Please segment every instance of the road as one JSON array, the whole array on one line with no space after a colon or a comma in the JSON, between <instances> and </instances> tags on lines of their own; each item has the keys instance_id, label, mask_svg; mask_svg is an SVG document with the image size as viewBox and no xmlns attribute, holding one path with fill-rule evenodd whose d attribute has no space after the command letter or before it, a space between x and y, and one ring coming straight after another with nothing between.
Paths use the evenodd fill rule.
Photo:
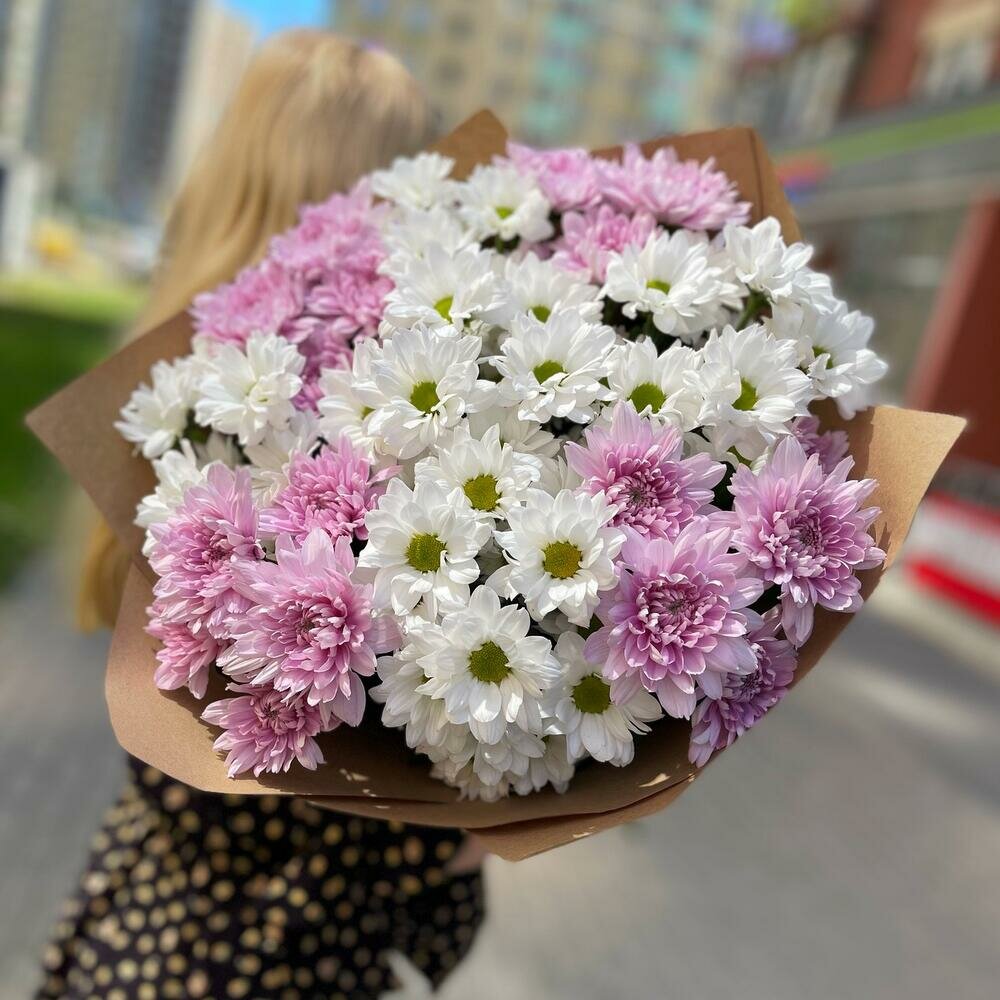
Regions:
<instances>
[{"instance_id":1,"label":"road","mask_svg":"<svg viewBox=\"0 0 1000 1000\"><path fill-rule=\"evenodd\" d=\"M1000 970L1000 673L996 634L914 592L897 573L887 581L819 668L772 715L665 813L516 865L489 860L490 918L470 958L443 990L444 1000L639 998L777 1000L975 1000L995 997ZM0 606L0 899L0 1000L23 1000L35 982L36 961L61 896L72 887L91 833L121 780L121 761L106 722L100 681L106 638L77 636L67 620L66 593L49 562L30 567Z\"/></svg>"}]
</instances>

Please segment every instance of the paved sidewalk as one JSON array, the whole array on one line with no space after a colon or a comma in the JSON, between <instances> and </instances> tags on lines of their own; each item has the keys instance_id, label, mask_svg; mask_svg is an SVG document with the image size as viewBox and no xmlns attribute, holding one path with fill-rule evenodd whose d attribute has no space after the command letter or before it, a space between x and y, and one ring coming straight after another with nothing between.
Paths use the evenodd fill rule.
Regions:
<instances>
[{"instance_id":1,"label":"paved sidewalk","mask_svg":"<svg viewBox=\"0 0 1000 1000\"><path fill-rule=\"evenodd\" d=\"M443 1000L510 998L711 1000L737 995L744 1000L985 1000L996 995L1000 917L1000 675L995 635L916 593L894 575L824 662L776 713L663 814L517 865L488 862L491 916L469 961L451 978ZM101 686L105 638L78 636L65 618L66 598L49 563L39 563L0 602L0 899L0 1000L24 1000L35 981L36 962L60 898L72 887L92 831L121 781L121 758L107 725Z\"/></svg>"}]
</instances>

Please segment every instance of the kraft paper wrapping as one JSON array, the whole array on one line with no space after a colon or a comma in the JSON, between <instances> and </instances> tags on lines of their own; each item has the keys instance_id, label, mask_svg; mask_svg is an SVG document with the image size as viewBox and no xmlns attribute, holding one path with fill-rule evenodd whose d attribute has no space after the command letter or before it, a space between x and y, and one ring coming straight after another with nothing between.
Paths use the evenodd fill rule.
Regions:
<instances>
[{"instance_id":1,"label":"kraft paper wrapping","mask_svg":"<svg viewBox=\"0 0 1000 1000\"><path fill-rule=\"evenodd\" d=\"M108 660L106 695L114 733L125 750L181 781L205 791L299 795L336 810L366 816L474 830L491 851L515 861L666 808L699 773L686 759L690 724L666 719L636 743L636 760L624 769L588 763L580 767L566 795L551 790L490 804L457 800L456 791L430 778L428 762L406 748L400 732L382 728L374 707L358 730L344 726L319 738L327 763L314 772L297 767L286 774L228 779L222 758L211 749L217 732L198 720L205 703L222 694L222 680L215 679L205 702L198 702L186 691L160 692L153 683L156 644L144 631L151 594L150 570L140 555L142 534L132 523L136 502L153 487L152 471L112 429L119 409L156 360L185 354L191 333L187 317L182 315L151 331L50 399L29 416L29 425L85 489L134 557ZM863 574L863 592L867 597L898 553L919 502L965 423L959 418L879 406L845 424L856 462L855 475L876 477L880 484L870 502L883 510L874 527L875 537L888 554L886 566ZM753 204L753 220L772 214L780 220L787 239L798 238L797 226L758 136L748 128L734 128L646 143L645 151L669 143L685 158L714 159ZM458 177L505 148L506 133L492 113L481 111L435 147L455 158ZM800 653L796 683L814 666L850 620L851 616L819 610L813 635Z\"/></svg>"}]
</instances>

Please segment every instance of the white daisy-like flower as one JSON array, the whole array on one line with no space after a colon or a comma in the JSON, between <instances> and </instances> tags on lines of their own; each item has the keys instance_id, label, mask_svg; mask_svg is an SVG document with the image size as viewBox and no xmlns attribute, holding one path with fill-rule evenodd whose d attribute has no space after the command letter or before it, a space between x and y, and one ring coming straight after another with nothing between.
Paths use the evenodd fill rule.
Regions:
<instances>
[{"instance_id":1,"label":"white daisy-like flower","mask_svg":"<svg viewBox=\"0 0 1000 1000\"><path fill-rule=\"evenodd\" d=\"M745 464L756 473L763 467L772 448L771 437L767 437L752 428L746 428L739 434L739 448L734 445L730 429L726 426L702 426L698 431L684 434L684 451L686 455L707 454L715 461L724 463L733 469Z\"/></svg>"},{"instance_id":2,"label":"white daisy-like flower","mask_svg":"<svg viewBox=\"0 0 1000 1000\"><path fill-rule=\"evenodd\" d=\"M645 414L656 420L668 421L685 430L691 429L697 425L701 402L700 397L690 388L685 373L696 371L701 361L700 353L685 345L675 343L662 353L658 353L652 341L645 337L617 345L609 360L608 384L616 400L628 400L640 414Z\"/></svg>"},{"instance_id":3,"label":"white daisy-like flower","mask_svg":"<svg viewBox=\"0 0 1000 1000\"><path fill-rule=\"evenodd\" d=\"M580 280L571 273L547 260L541 260L532 252L519 258L507 257L504 269L505 293L502 306L489 317L492 321L504 327L509 326L512 317L519 313L530 313L543 322L560 309L572 309L592 323L599 321L602 306L599 287Z\"/></svg>"},{"instance_id":4,"label":"white daisy-like flower","mask_svg":"<svg viewBox=\"0 0 1000 1000\"><path fill-rule=\"evenodd\" d=\"M416 457L436 442L442 433L457 424L467 411L488 405L494 390L493 383L478 379L481 339L468 335L439 336L436 331L422 326L401 331L372 352L367 377L355 384L355 393L362 403L373 410L364 418L367 432L385 452L402 459Z\"/></svg>"},{"instance_id":5,"label":"white daisy-like flower","mask_svg":"<svg viewBox=\"0 0 1000 1000\"><path fill-rule=\"evenodd\" d=\"M526 492L541 476L541 461L537 456L516 452L510 444L500 444L500 428L493 426L480 438L472 437L467 426L459 426L449 438L438 440L437 455L422 460L416 465L415 478L417 483L427 480L439 482L450 491L457 488L476 515L489 521L506 519L509 509L521 502Z\"/></svg>"},{"instance_id":6,"label":"white daisy-like flower","mask_svg":"<svg viewBox=\"0 0 1000 1000\"><path fill-rule=\"evenodd\" d=\"M722 239L731 274L749 290L773 305L779 306L786 301L832 305L834 301L828 277L807 267L814 251L812 246L799 242L786 246L778 219L769 216L752 227L729 224L723 230Z\"/></svg>"},{"instance_id":7,"label":"white daisy-like flower","mask_svg":"<svg viewBox=\"0 0 1000 1000\"><path fill-rule=\"evenodd\" d=\"M428 622L410 618L406 632L407 641L403 648L391 655L377 658L377 674L381 683L370 691L373 700L383 704L382 724L391 728L404 728L407 745L411 748L434 747L450 757L462 754L467 743L468 727L454 725L448 720L443 699L433 698L417 690L428 680L418 660L433 648L433 643L427 634L434 629Z\"/></svg>"},{"instance_id":8,"label":"white daisy-like flower","mask_svg":"<svg viewBox=\"0 0 1000 1000\"><path fill-rule=\"evenodd\" d=\"M613 587L617 579L613 562L625 540L625 534L610 525L616 509L608 505L603 494L581 495L567 489L553 496L538 490L530 490L523 506L511 510L507 519L511 530L496 532L495 537L505 552L509 565L490 576L489 583L502 596L510 598L522 595L533 618L538 620L556 609L563 611L572 624L588 625L599 601L600 592Z\"/></svg>"},{"instance_id":9,"label":"white daisy-like flower","mask_svg":"<svg viewBox=\"0 0 1000 1000\"><path fill-rule=\"evenodd\" d=\"M433 749L427 755L434 761L431 771L431 777L459 790L463 799L480 800L489 803L496 802L508 796L510 791L510 781L504 779L494 784L485 782L475 773L472 757L463 764L458 764L448 757L433 753Z\"/></svg>"},{"instance_id":10,"label":"white daisy-like flower","mask_svg":"<svg viewBox=\"0 0 1000 1000\"><path fill-rule=\"evenodd\" d=\"M495 237L504 242L520 239L531 242L541 241L551 236L554 230L549 218L551 206L533 179L508 164L478 165L466 180L455 185L459 214L480 240Z\"/></svg>"},{"instance_id":11,"label":"white daisy-like flower","mask_svg":"<svg viewBox=\"0 0 1000 1000\"><path fill-rule=\"evenodd\" d=\"M858 311L849 312L845 303L838 301L832 310L819 310L809 306L783 310L766 324L779 336L784 336L797 341L801 365L806 368L818 395L836 399L842 415L849 419L868 404L864 402L871 387L885 375L888 366L868 345L874 329L874 320Z\"/></svg>"},{"instance_id":12,"label":"white daisy-like flower","mask_svg":"<svg viewBox=\"0 0 1000 1000\"><path fill-rule=\"evenodd\" d=\"M156 459L168 452L183 436L191 413L200 393L200 381L204 373L202 357L191 355L171 362L159 361L153 365L150 374L150 384L142 383L131 395L129 400L121 410L121 420L115 423L115 427L126 440L136 445L146 459Z\"/></svg>"},{"instance_id":13,"label":"white daisy-like flower","mask_svg":"<svg viewBox=\"0 0 1000 1000\"><path fill-rule=\"evenodd\" d=\"M588 754L599 761L622 767L630 763L634 756L633 734L649 733L648 723L663 717L658 701L639 685L627 700L619 704L612 699L610 683L602 676L600 667L588 662L584 655L584 639L574 632L561 635L554 649L562 671L559 684L548 691L546 702L555 727L566 736L567 752L575 761Z\"/></svg>"},{"instance_id":14,"label":"white daisy-like flower","mask_svg":"<svg viewBox=\"0 0 1000 1000\"><path fill-rule=\"evenodd\" d=\"M359 569L367 570L374 583L373 601L377 608L391 608L396 615L408 615L423 598L432 616L441 610L465 606L469 597L469 586L480 576L475 557L490 535L490 525L478 519L455 490L450 492L436 482L424 482L411 489L399 479L393 479L374 510L365 517L369 538L358 560Z\"/></svg>"},{"instance_id":15,"label":"white daisy-like flower","mask_svg":"<svg viewBox=\"0 0 1000 1000\"><path fill-rule=\"evenodd\" d=\"M254 501L260 506L267 506L275 495L288 484L287 472L292 456L298 453L310 454L321 440L318 417L311 411L296 411L284 428L268 428L260 442L244 447L245 456L250 460L249 470Z\"/></svg>"},{"instance_id":16,"label":"white daisy-like flower","mask_svg":"<svg viewBox=\"0 0 1000 1000\"><path fill-rule=\"evenodd\" d=\"M452 257L474 242L474 237L453 211L443 205L437 204L427 209L401 209L389 222L383 235L383 240L389 252L387 259L380 266L380 271L397 280L405 280L406 268L413 258L423 258L431 245L436 245Z\"/></svg>"},{"instance_id":17,"label":"white daisy-like flower","mask_svg":"<svg viewBox=\"0 0 1000 1000\"><path fill-rule=\"evenodd\" d=\"M190 441L182 440L178 448L171 450L151 463L157 479L157 485L153 493L142 498L137 509L135 524L146 529L155 524L165 523L182 500L185 492L190 486L203 482L205 465L200 459ZM147 533L144 549L152 542L151 536Z\"/></svg>"},{"instance_id":18,"label":"white daisy-like flower","mask_svg":"<svg viewBox=\"0 0 1000 1000\"><path fill-rule=\"evenodd\" d=\"M543 737L544 751L542 756L530 758L527 772L522 776L510 776L509 780L516 794L525 795L539 791L550 784L561 794L565 792L575 771L575 765L569 758L565 737L558 735L548 735Z\"/></svg>"},{"instance_id":19,"label":"white daisy-like flower","mask_svg":"<svg viewBox=\"0 0 1000 1000\"><path fill-rule=\"evenodd\" d=\"M262 440L268 428L283 428L295 411L292 401L302 387L301 373L305 359L291 343L275 334L255 333L249 337L243 350L231 343L221 344L208 360L194 411L198 422L226 434L236 435L241 445L253 445Z\"/></svg>"},{"instance_id":20,"label":"white daisy-like flower","mask_svg":"<svg viewBox=\"0 0 1000 1000\"><path fill-rule=\"evenodd\" d=\"M386 323L396 328L410 328L417 324L439 329L440 335L448 335L463 330L472 320L496 310L503 302L500 286L492 264L491 255L475 246L469 246L451 255L437 243L426 245L422 256L409 258L396 278L396 286L386 296L383 316Z\"/></svg>"},{"instance_id":21,"label":"white daisy-like flower","mask_svg":"<svg viewBox=\"0 0 1000 1000\"><path fill-rule=\"evenodd\" d=\"M357 385L370 380L370 364L373 357L381 354L377 342L371 338L365 338L355 343L352 369L324 369L321 373L319 383L322 395L318 403L319 417L318 430L327 441L336 441L345 435L356 445L373 455L377 450L377 442L368 430L368 418L373 408L358 395Z\"/></svg>"},{"instance_id":22,"label":"white daisy-like flower","mask_svg":"<svg viewBox=\"0 0 1000 1000\"><path fill-rule=\"evenodd\" d=\"M760 436L768 443L787 433L791 419L806 414L808 405L814 394L811 379L798 368L798 352L794 340L776 340L762 325L756 324L738 331L728 326L720 333L714 331L701 351L702 365L686 376L691 387L703 400L699 422L716 428L716 442L723 448L734 447L745 457L752 448L752 442Z\"/></svg>"},{"instance_id":23,"label":"white daisy-like flower","mask_svg":"<svg viewBox=\"0 0 1000 1000\"><path fill-rule=\"evenodd\" d=\"M467 420L470 432L474 437L482 437L488 429L494 426L499 427L499 439L501 444L509 444L517 452L548 457L556 455L562 443L550 432L542 428L537 421L520 419L513 408L492 405L484 409L468 414Z\"/></svg>"},{"instance_id":24,"label":"white daisy-like flower","mask_svg":"<svg viewBox=\"0 0 1000 1000\"><path fill-rule=\"evenodd\" d=\"M586 321L576 310L565 309L553 314L543 325L532 313L513 316L510 333L501 346L501 354L492 360L502 377L498 390L498 402L514 408L518 418L542 423L554 417L561 417L585 424L594 418L595 404L611 399L611 393L600 381L608 376L610 353L616 342L616 335L610 327Z\"/></svg>"},{"instance_id":25,"label":"white daisy-like flower","mask_svg":"<svg viewBox=\"0 0 1000 1000\"><path fill-rule=\"evenodd\" d=\"M569 467L564 455L560 454L553 458L542 458L541 475L537 485L538 489L554 496L562 490L574 490L582 484L582 477Z\"/></svg>"},{"instance_id":26,"label":"white daisy-like flower","mask_svg":"<svg viewBox=\"0 0 1000 1000\"><path fill-rule=\"evenodd\" d=\"M469 766L482 786L500 788L505 795L510 784L529 775L532 763L545 755L546 747L543 737L508 723L496 743L488 743L477 740L467 726L453 728L465 733L465 741L461 744L452 739L446 747L427 746L423 751L436 763L450 784L462 785L462 775Z\"/></svg>"},{"instance_id":27,"label":"white daisy-like flower","mask_svg":"<svg viewBox=\"0 0 1000 1000\"><path fill-rule=\"evenodd\" d=\"M418 209L425 209L444 200L450 184L448 178L454 165L454 160L439 153L425 151L410 157L396 157L389 168L375 171L371 174L371 186L374 194L397 204Z\"/></svg>"},{"instance_id":28,"label":"white daisy-like flower","mask_svg":"<svg viewBox=\"0 0 1000 1000\"><path fill-rule=\"evenodd\" d=\"M721 269L713 264L710 246L703 236L682 229L672 233L652 233L640 250L628 245L621 253L611 253L607 269L604 294L623 305L622 313L633 320L641 313L648 314L659 331L678 337L692 339L719 321L724 305L738 303L736 286L726 281Z\"/></svg>"},{"instance_id":29,"label":"white daisy-like flower","mask_svg":"<svg viewBox=\"0 0 1000 1000\"><path fill-rule=\"evenodd\" d=\"M502 605L498 596L492 589L482 586L473 591L466 607L447 613L437 628L432 651L418 659L428 679L418 690L432 697L444 699L448 720L459 725L467 725L474 738L483 743L496 744L504 737L508 724L537 736L542 734L541 700L545 691L558 680L559 667L547 638L528 634L531 622L528 613L515 605Z\"/></svg>"}]
</instances>

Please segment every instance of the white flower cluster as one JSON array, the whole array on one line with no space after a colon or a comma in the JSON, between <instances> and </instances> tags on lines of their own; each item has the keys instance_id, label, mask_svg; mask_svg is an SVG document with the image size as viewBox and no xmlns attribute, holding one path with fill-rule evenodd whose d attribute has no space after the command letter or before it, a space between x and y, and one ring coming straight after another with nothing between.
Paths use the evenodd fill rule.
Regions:
<instances>
[{"instance_id":1,"label":"white flower cluster","mask_svg":"<svg viewBox=\"0 0 1000 1000\"><path fill-rule=\"evenodd\" d=\"M372 191L383 199L381 275L391 280L377 337L355 339L351 368L324 368L314 398L303 401L305 354L277 330L261 330L239 344L198 339L194 355L159 365L122 411L121 433L155 464L160 486L139 511L144 527L162 522L209 462L249 463L255 492L264 502L282 488L292 456L346 436L379 466L399 468L365 523L367 539L358 559L358 579L371 584L373 609L395 615L404 640L396 653L379 658L374 696L387 726L404 728L408 745L431 758L436 773L468 795L489 800L552 785L562 790L584 756L622 767L633 758L633 738L662 714L655 697L638 685L618 692L583 652L598 607L620 581L616 560L627 536L616 520L625 500L583 490L562 449L589 426L608 430L615 407L631 407L654 428L674 427L684 436L685 456L704 451L734 466L762 460L819 398L834 398L847 417L861 407L886 365L867 347L872 323L835 299L828 279L809 268L811 247L784 242L776 219L710 233L658 225L639 243L608 249L605 277L560 266L560 219L535 176L505 159L475 168L466 180L449 180L452 162L436 154L421 154L371 176Z\"/></svg>"}]
</instances>

